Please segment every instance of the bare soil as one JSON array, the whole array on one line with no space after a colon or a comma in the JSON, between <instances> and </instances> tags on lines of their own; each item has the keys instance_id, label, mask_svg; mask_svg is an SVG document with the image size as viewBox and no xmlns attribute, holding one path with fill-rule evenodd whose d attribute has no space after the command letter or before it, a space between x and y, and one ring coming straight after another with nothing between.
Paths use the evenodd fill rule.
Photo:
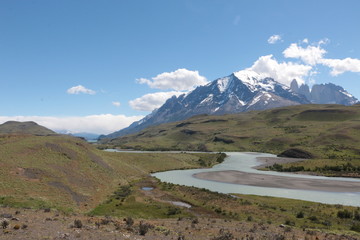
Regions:
<instances>
[{"instance_id":1,"label":"bare soil","mask_svg":"<svg viewBox=\"0 0 360 240\"><path fill-rule=\"evenodd\" d=\"M279 226L263 223L265 224L254 223L247 221L242 222L210 218L188 219L168 219L146 220L135 219L133 226L127 225L123 219L106 217L93 217L82 215L64 215L56 211L6 208L0 208L0 223L6 221L10 224L5 228L0 230L0 239L7 240L25 239L29 240L50 239L56 240L61 239L87 239L91 240L108 239L120 240L125 239L145 240L180 239L192 240L219 239L278 239L341 240L350 240L360 239L353 235L339 235L321 232L316 230L308 229L300 229L283 225ZM147 225L148 231L141 235L139 227L141 220L143 225ZM80 220L82 226L75 226L74 220Z\"/></svg>"}]
</instances>

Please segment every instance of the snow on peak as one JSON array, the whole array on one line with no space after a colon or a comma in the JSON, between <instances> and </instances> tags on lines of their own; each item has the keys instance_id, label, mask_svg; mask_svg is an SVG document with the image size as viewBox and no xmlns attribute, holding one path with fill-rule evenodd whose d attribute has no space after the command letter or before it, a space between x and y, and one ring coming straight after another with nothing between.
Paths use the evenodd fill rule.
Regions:
<instances>
[{"instance_id":1,"label":"snow on peak","mask_svg":"<svg viewBox=\"0 0 360 240\"><path fill-rule=\"evenodd\" d=\"M217 80L217 85L220 92L221 93L222 93L227 89L229 82L230 78L229 77L225 77Z\"/></svg>"},{"instance_id":2,"label":"snow on peak","mask_svg":"<svg viewBox=\"0 0 360 240\"><path fill-rule=\"evenodd\" d=\"M245 83L252 84L250 85L254 85L257 83L261 80L265 78L270 77L264 74L260 74L252 70L246 69L245 70L237 71L239 72L234 72L234 74L237 78L241 80Z\"/></svg>"},{"instance_id":3,"label":"snow on peak","mask_svg":"<svg viewBox=\"0 0 360 240\"><path fill-rule=\"evenodd\" d=\"M339 90L339 92L345 95L350 98L353 98L353 95L352 95L345 90Z\"/></svg>"},{"instance_id":4,"label":"snow on peak","mask_svg":"<svg viewBox=\"0 0 360 240\"><path fill-rule=\"evenodd\" d=\"M264 74L260 74L248 69L243 70L238 72L234 72L235 77L236 77L242 81L245 85L247 85L252 92L261 90L270 91L274 91L275 86L277 82L268 76Z\"/></svg>"}]
</instances>

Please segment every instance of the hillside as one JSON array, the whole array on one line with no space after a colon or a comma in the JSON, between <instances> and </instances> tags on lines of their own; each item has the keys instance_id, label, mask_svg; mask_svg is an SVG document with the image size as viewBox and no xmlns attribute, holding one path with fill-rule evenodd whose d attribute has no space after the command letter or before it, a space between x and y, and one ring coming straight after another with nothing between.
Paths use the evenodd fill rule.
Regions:
<instances>
[{"instance_id":1,"label":"hillside","mask_svg":"<svg viewBox=\"0 0 360 240\"><path fill-rule=\"evenodd\" d=\"M0 138L0 205L39 207L53 207L64 210L68 209L86 211L101 203L111 193L115 190L118 184L126 184L130 181L147 176L150 172L167 170L179 168L185 168L200 167L198 161L201 155L181 154L153 154L145 155L129 153L120 154L101 151L81 139L65 135L45 136L22 135L16 134L8 135L2 134ZM212 158L216 156L208 156Z\"/></svg>"},{"instance_id":2,"label":"hillside","mask_svg":"<svg viewBox=\"0 0 360 240\"><path fill-rule=\"evenodd\" d=\"M360 158L360 105L347 106L337 105L299 105L262 111L258 111L229 115L217 116L199 115L180 122L170 123L148 128L136 134L125 136L104 142L122 148L157 150L189 150L212 151L246 151L265 152L277 154L291 148L298 148L310 152L315 158L346 159Z\"/></svg>"},{"instance_id":3,"label":"hillside","mask_svg":"<svg viewBox=\"0 0 360 240\"><path fill-rule=\"evenodd\" d=\"M43 136L56 134L55 132L49 129L39 125L36 123L31 121L29 122L25 122L9 121L0 125L0 134L10 134L14 133L29 134Z\"/></svg>"},{"instance_id":4,"label":"hillside","mask_svg":"<svg viewBox=\"0 0 360 240\"><path fill-rule=\"evenodd\" d=\"M134 134L148 127L155 126L166 123L181 121L193 116L202 114L217 115L232 114L257 110L266 110L281 107L305 104L339 104L349 106L358 103L358 100L340 86L332 84L314 84L310 91L309 86L302 84L300 87L295 79L292 82L290 87L283 84L274 79L262 74L259 74L251 70L245 69L225 77L219 78L203 86L199 86L191 91L178 97L174 96L170 98L160 107L142 119L133 123L128 127L105 136L103 135L99 137L100 139L107 138L116 138L130 134Z\"/></svg>"}]
</instances>

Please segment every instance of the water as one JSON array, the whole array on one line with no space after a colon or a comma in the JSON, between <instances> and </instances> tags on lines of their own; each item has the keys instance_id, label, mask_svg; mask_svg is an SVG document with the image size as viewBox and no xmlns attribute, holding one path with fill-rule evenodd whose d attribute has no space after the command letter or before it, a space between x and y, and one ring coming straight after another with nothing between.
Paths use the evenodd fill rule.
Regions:
<instances>
[{"instance_id":1,"label":"water","mask_svg":"<svg viewBox=\"0 0 360 240\"><path fill-rule=\"evenodd\" d=\"M265 196L281 197L295 199L331 204L339 204L353 206L360 206L360 188L358 192L346 193L317 191L301 190L279 188L259 187L235 184L212 181L195 178L194 179L193 174L203 172L223 171L230 170L236 170L244 172L291 177L313 179L324 179L334 181L349 181L360 182L360 179L342 178L336 178L317 176L313 176L296 174L282 173L270 171L260 171L252 168L260 164L256 158L259 157L275 157L274 155L261 153L227 153L228 156L222 164L219 164L210 169L179 170L163 172L151 174L162 181L171 183L208 189L212 191L224 193L230 193L249 194Z\"/></svg>"},{"instance_id":2,"label":"water","mask_svg":"<svg viewBox=\"0 0 360 240\"><path fill-rule=\"evenodd\" d=\"M200 179L193 177L193 174L204 172L208 172L234 170L251 173L299 178L314 179L320 179L334 181L339 181L360 182L360 179L331 177L315 176L267 171L262 171L252 168L261 164L257 159L257 157L276 157L275 155L263 153L242 153L232 152L230 153L226 153L228 156L223 163L216 165L210 169L175 170L151 174L155 177L164 182L166 182L188 186L192 186L200 188L204 188L212 191L229 194L234 193L288 198L331 204L339 204L360 207L360 188L358 192L345 193L318 191L300 190L279 188L261 187L243 185L219 182ZM109 150L108 151L121 152L144 153L148 153L141 151L127 151ZM171 153L182 153L178 151L174 151ZM169 153L167 152L157 152L160 153Z\"/></svg>"}]
</instances>

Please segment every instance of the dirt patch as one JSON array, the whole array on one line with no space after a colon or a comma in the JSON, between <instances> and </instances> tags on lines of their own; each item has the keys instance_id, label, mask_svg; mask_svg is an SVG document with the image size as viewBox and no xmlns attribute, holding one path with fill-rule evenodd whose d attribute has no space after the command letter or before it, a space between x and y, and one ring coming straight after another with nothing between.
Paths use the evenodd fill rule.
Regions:
<instances>
[{"instance_id":1,"label":"dirt patch","mask_svg":"<svg viewBox=\"0 0 360 240\"><path fill-rule=\"evenodd\" d=\"M49 182L48 185L55 187L66 192L71 195L72 199L79 205L81 205L79 204L88 200L88 197L85 196L81 194L75 192L68 186L60 182L55 182L55 181L53 182Z\"/></svg>"},{"instance_id":2,"label":"dirt patch","mask_svg":"<svg viewBox=\"0 0 360 240\"><path fill-rule=\"evenodd\" d=\"M57 144L47 142L46 144L45 142L45 147L49 148L50 149L55 152L65 155L68 158L72 160L76 159L77 158L77 154L74 150L64 147L61 146Z\"/></svg>"},{"instance_id":3,"label":"dirt patch","mask_svg":"<svg viewBox=\"0 0 360 240\"><path fill-rule=\"evenodd\" d=\"M188 135L192 135L197 133L199 132L192 130L188 129L185 129L181 130L181 132L187 134Z\"/></svg>"},{"instance_id":4,"label":"dirt patch","mask_svg":"<svg viewBox=\"0 0 360 240\"><path fill-rule=\"evenodd\" d=\"M87 154L91 161L97 164L106 169L111 169L111 167L99 156L91 152L88 152Z\"/></svg>"},{"instance_id":5,"label":"dirt patch","mask_svg":"<svg viewBox=\"0 0 360 240\"><path fill-rule=\"evenodd\" d=\"M39 169L33 168L24 168L23 171L24 169L23 175L28 178L31 179L40 179L47 175L45 171Z\"/></svg>"}]
</instances>

